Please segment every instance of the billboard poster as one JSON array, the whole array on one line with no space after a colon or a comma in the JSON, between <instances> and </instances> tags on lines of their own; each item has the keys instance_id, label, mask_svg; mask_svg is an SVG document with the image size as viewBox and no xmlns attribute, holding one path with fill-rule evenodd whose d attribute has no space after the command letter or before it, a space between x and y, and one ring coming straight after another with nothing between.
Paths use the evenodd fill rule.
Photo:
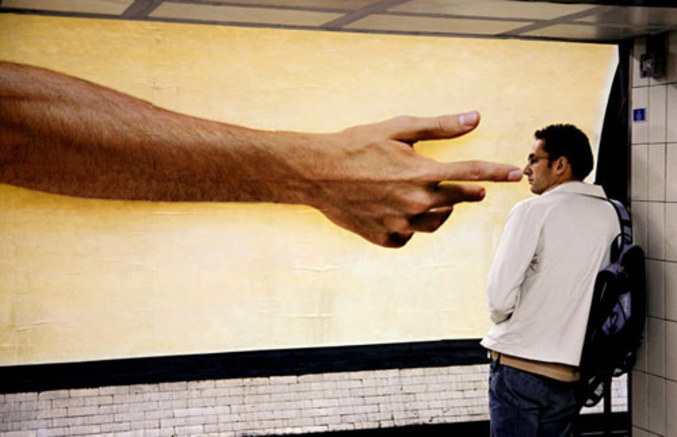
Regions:
<instances>
[{"instance_id":1,"label":"billboard poster","mask_svg":"<svg viewBox=\"0 0 677 437\"><path fill-rule=\"evenodd\" d=\"M510 184L485 182L486 197L482 202L458 204L447 222L434 233L416 233L406 246L396 249L380 247L334 224L318 210L302 205L242 202L179 202L95 199L48 193L10 184L0 185L0 366L204 353L478 338L491 326L485 303L485 280L508 213L515 202L531 196L526 181ZM95 83L178 113L264 130L327 133L403 115L425 117L479 110L482 119L477 130L456 139L423 141L414 146L417 153L441 162L482 160L524 165L536 129L557 121L577 124L597 144L617 57L615 46L555 42L454 38L328 32L2 14L0 18L0 60L42 67Z\"/></svg>"}]
</instances>

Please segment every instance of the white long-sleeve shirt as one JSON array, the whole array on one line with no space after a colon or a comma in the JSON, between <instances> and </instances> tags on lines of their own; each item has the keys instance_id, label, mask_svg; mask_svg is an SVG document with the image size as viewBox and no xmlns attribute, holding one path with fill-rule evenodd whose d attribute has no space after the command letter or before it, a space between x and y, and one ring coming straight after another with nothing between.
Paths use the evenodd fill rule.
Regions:
<instances>
[{"instance_id":1,"label":"white long-sleeve shirt","mask_svg":"<svg viewBox=\"0 0 677 437\"><path fill-rule=\"evenodd\" d=\"M575 366L579 364L596 275L599 270L609 262L609 249L612 241L620 231L617 215L601 187L580 182L568 182L557 186L539 196L518 203L510 213L488 277L487 293L490 316L495 324L481 342L484 347L499 352L523 358L547 362L561 363Z\"/></svg>"}]
</instances>

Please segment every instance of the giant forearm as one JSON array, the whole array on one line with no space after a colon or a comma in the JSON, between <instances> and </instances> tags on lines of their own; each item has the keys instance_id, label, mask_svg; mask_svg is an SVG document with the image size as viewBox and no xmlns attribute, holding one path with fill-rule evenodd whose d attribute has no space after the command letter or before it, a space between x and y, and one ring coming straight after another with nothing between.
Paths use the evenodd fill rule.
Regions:
<instances>
[{"instance_id":1,"label":"giant forearm","mask_svg":"<svg viewBox=\"0 0 677 437\"><path fill-rule=\"evenodd\" d=\"M158 200L281 201L294 202L298 187L285 186L300 183L274 152L297 147L299 142L308 142L309 136L301 134L276 134L274 140L278 147L272 146L273 134L192 117L164 110L143 101L85 81L49 71L16 64L0 63L0 181L43 191L86 197Z\"/></svg>"}]
</instances>

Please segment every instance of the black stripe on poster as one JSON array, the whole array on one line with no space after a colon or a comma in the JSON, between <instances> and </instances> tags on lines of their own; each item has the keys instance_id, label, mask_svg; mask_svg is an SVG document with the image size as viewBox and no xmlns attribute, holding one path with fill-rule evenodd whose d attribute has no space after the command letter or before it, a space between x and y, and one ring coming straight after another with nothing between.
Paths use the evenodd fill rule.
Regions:
<instances>
[{"instance_id":1,"label":"black stripe on poster","mask_svg":"<svg viewBox=\"0 0 677 437\"><path fill-rule=\"evenodd\" d=\"M439 367L488 363L486 350L480 346L478 339L333 347L290 349L140 358L71 363L42 364L0 367L0 393L10 393L109 386L217 379L294 375L403 368Z\"/></svg>"}]
</instances>

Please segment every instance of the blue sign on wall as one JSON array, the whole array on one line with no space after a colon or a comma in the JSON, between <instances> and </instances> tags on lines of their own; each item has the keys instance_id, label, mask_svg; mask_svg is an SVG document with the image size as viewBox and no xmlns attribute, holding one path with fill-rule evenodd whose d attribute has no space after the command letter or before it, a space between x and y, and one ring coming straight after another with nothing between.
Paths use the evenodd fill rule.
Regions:
<instances>
[{"instance_id":1,"label":"blue sign on wall","mask_svg":"<svg viewBox=\"0 0 677 437\"><path fill-rule=\"evenodd\" d=\"M641 122L646 121L646 108L639 108L637 109L633 109L633 121L636 122Z\"/></svg>"}]
</instances>

